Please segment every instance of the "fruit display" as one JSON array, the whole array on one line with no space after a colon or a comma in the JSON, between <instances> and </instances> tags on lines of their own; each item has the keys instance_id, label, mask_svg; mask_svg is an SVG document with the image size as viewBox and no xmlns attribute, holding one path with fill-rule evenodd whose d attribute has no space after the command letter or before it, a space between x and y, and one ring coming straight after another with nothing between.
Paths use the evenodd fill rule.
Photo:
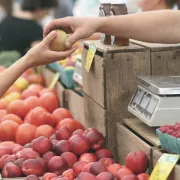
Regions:
<instances>
[{"instance_id":1,"label":"fruit display","mask_svg":"<svg viewBox=\"0 0 180 180\"><path fill-rule=\"evenodd\" d=\"M162 148L167 151L171 153L180 154L180 123L176 123L175 125L165 125L161 127L156 131L159 137L161 144Z\"/></svg>"}]
</instances>

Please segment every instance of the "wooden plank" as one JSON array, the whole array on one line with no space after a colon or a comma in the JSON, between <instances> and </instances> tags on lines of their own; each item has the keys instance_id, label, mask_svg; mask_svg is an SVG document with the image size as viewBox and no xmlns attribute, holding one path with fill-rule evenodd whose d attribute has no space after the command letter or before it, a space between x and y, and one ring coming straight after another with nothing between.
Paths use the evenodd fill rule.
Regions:
<instances>
[{"instance_id":1,"label":"wooden plank","mask_svg":"<svg viewBox=\"0 0 180 180\"><path fill-rule=\"evenodd\" d=\"M95 41L85 41L84 44L86 48L93 43L96 45L97 49L97 51L98 51L104 54L111 53L115 53L120 52L118 53L125 52L143 52L144 50L144 48L133 43L129 43L131 44L128 46L122 46L106 45L102 44L99 40Z\"/></svg>"},{"instance_id":2,"label":"wooden plank","mask_svg":"<svg viewBox=\"0 0 180 180\"><path fill-rule=\"evenodd\" d=\"M46 87L48 87L52 81L53 77L54 79L55 73L49 69L45 67L43 67L42 72L45 79L45 83Z\"/></svg>"},{"instance_id":3,"label":"wooden plank","mask_svg":"<svg viewBox=\"0 0 180 180\"><path fill-rule=\"evenodd\" d=\"M177 164L170 175L167 180L179 180L180 178L180 166L178 163L178 166ZM164 152L159 149L155 150L153 152L153 166L154 168L159 159L163 154Z\"/></svg>"},{"instance_id":4,"label":"wooden plank","mask_svg":"<svg viewBox=\"0 0 180 180\"><path fill-rule=\"evenodd\" d=\"M153 52L151 53L152 71L152 75L180 75L180 50L172 50L170 51Z\"/></svg>"},{"instance_id":5,"label":"wooden plank","mask_svg":"<svg viewBox=\"0 0 180 180\"><path fill-rule=\"evenodd\" d=\"M86 58L87 54L87 50L84 50L83 55L83 90L87 95L91 97L100 105L104 108L105 108L105 88L104 71L104 61L101 57L96 55L94 59L94 61L91 68L90 72L86 72L88 71L85 69Z\"/></svg>"},{"instance_id":6,"label":"wooden plank","mask_svg":"<svg viewBox=\"0 0 180 180\"><path fill-rule=\"evenodd\" d=\"M180 48L180 44L179 43L177 44L165 44L153 43L149 43L135 40L131 39L130 42L131 42L138 45L143 47L147 49L148 50L155 52L156 51L166 51L175 49L179 49Z\"/></svg>"},{"instance_id":7,"label":"wooden plank","mask_svg":"<svg viewBox=\"0 0 180 180\"><path fill-rule=\"evenodd\" d=\"M63 85L59 82L58 82L55 89L56 89L56 92L60 103L60 107L62 107L67 108L67 104L65 100L65 92L66 90Z\"/></svg>"},{"instance_id":8,"label":"wooden plank","mask_svg":"<svg viewBox=\"0 0 180 180\"><path fill-rule=\"evenodd\" d=\"M85 127L87 128L91 127L96 128L105 136L106 136L106 111L100 106L91 98L88 95L84 94L84 103L85 119Z\"/></svg>"},{"instance_id":9,"label":"wooden plank","mask_svg":"<svg viewBox=\"0 0 180 180\"><path fill-rule=\"evenodd\" d=\"M151 158L151 152L152 146L151 146L145 142L128 129L123 125L124 124L119 123L117 125L117 150L119 161L121 164L125 164L125 159L127 155L131 152L138 151L136 150L141 150L145 152L150 160Z\"/></svg>"},{"instance_id":10,"label":"wooden plank","mask_svg":"<svg viewBox=\"0 0 180 180\"><path fill-rule=\"evenodd\" d=\"M85 124L84 119L85 119L84 116L84 101L83 97L78 94L72 90L67 90L66 93L66 97L67 95L66 99L68 102L68 108L72 114L74 119L78 120L80 122L84 125Z\"/></svg>"},{"instance_id":11,"label":"wooden plank","mask_svg":"<svg viewBox=\"0 0 180 180\"><path fill-rule=\"evenodd\" d=\"M106 78L106 90L107 112L109 117L116 122L120 121L124 118L130 118L134 116L132 114L128 112L128 105L137 87L136 80L136 76L139 75L150 75L151 73L150 60L150 55L148 52L144 53L140 52L135 52L131 53L124 53L107 55L105 68L106 68L105 72Z\"/></svg>"},{"instance_id":12,"label":"wooden plank","mask_svg":"<svg viewBox=\"0 0 180 180\"><path fill-rule=\"evenodd\" d=\"M156 133L156 129L148 126L137 118L131 118L129 119L123 119L123 122L130 128L136 132L145 139L149 142L155 146L160 146L161 144L159 139Z\"/></svg>"}]
</instances>

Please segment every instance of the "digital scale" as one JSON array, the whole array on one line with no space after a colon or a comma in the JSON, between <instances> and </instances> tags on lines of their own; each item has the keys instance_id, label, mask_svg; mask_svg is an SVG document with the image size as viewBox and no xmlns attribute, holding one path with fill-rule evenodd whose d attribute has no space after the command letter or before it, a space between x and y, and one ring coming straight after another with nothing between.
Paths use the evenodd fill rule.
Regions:
<instances>
[{"instance_id":1,"label":"digital scale","mask_svg":"<svg viewBox=\"0 0 180 180\"><path fill-rule=\"evenodd\" d=\"M137 117L149 126L154 127L156 127L168 124L172 125L176 123L176 122L180 122L180 76L138 76L137 79L137 83L139 84L135 93L132 98L130 103L128 107L128 111L135 115Z\"/></svg>"}]
</instances>

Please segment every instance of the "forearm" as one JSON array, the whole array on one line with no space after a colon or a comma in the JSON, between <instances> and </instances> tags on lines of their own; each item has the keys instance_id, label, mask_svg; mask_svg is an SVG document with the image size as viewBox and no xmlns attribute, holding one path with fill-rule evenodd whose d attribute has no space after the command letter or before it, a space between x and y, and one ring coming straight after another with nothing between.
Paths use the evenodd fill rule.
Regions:
<instances>
[{"instance_id":1,"label":"forearm","mask_svg":"<svg viewBox=\"0 0 180 180\"><path fill-rule=\"evenodd\" d=\"M27 56L25 56L23 57L14 64L1 73L0 74L0 96L1 98L4 94L15 81L22 75L24 71L26 71L29 67L28 63L26 63L28 60Z\"/></svg>"},{"instance_id":2,"label":"forearm","mask_svg":"<svg viewBox=\"0 0 180 180\"><path fill-rule=\"evenodd\" d=\"M131 15L120 16L104 18L99 18L99 29L96 31L112 35L118 36L125 37L142 41L158 43L179 43L180 41L180 13L179 11L165 10L164 11L148 12Z\"/></svg>"}]
</instances>

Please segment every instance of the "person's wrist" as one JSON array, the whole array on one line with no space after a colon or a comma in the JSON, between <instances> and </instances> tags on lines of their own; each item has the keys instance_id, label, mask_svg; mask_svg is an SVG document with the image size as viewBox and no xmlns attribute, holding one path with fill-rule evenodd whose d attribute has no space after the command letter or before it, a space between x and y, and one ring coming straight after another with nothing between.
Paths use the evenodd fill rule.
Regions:
<instances>
[{"instance_id":1,"label":"person's wrist","mask_svg":"<svg viewBox=\"0 0 180 180\"><path fill-rule=\"evenodd\" d=\"M97 23L96 21L97 27L96 32L102 32L104 28L104 26L106 22L106 18L104 17L101 17L97 18Z\"/></svg>"},{"instance_id":2,"label":"person's wrist","mask_svg":"<svg viewBox=\"0 0 180 180\"><path fill-rule=\"evenodd\" d=\"M27 54L21 58L19 62L21 65L24 71L32 67L32 63L30 57L29 58L28 54Z\"/></svg>"}]
</instances>

